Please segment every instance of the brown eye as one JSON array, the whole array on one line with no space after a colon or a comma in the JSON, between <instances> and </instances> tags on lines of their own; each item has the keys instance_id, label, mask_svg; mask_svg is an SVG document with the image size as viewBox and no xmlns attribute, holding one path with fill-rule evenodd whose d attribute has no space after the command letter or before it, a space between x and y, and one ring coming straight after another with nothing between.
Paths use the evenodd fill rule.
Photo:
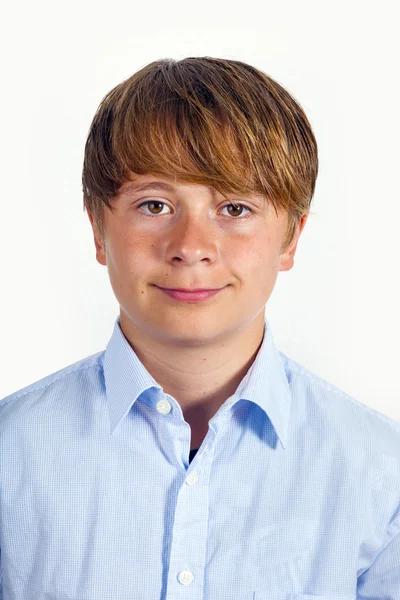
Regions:
<instances>
[{"instance_id":1,"label":"brown eye","mask_svg":"<svg viewBox=\"0 0 400 600\"><path fill-rule=\"evenodd\" d=\"M153 205L157 206L156 207L156 209L153 214L158 214L161 212L162 208L163 205L164 207L164 203L156 201L149 201L144 204L147 204L152 213L153 212L150 208Z\"/></svg>"},{"instance_id":2,"label":"brown eye","mask_svg":"<svg viewBox=\"0 0 400 600\"><path fill-rule=\"evenodd\" d=\"M231 207L233 210L233 214L231 213L230 212L231 216L235 216L236 217L241 215L244 207L243 205L238 205L230 204L225 207L226 209L227 207L229 211Z\"/></svg>"},{"instance_id":3,"label":"brown eye","mask_svg":"<svg viewBox=\"0 0 400 600\"><path fill-rule=\"evenodd\" d=\"M152 217L157 216L161 214L168 214L161 212L166 205L165 203L160 201L155 200L153 201L146 201L140 204L137 209L144 213L144 215L148 217Z\"/></svg>"}]
</instances>

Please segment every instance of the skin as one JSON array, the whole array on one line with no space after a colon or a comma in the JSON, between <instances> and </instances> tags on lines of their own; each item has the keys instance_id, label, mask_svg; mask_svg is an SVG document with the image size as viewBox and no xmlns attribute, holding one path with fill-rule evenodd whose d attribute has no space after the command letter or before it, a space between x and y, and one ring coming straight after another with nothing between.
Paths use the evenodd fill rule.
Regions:
<instances>
[{"instance_id":1,"label":"skin","mask_svg":"<svg viewBox=\"0 0 400 600\"><path fill-rule=\"evenodd\" d=\"M300 221L290 245L282 252L287 223L287 214L282 211L277 212L262 196L230 197L235 203L240 203L254 211L249 219L243 218L250 213L245 209L234 209L222 195L206 186L189 184L154 174L136 175L132 173L131 181L144 184L154 180L174 186L176 192L154 189L138 192L129 191L129 182L124 183L112 204L116 211L105 210L105 239L101 239L96 229L92 214L87 212L93 231L97 262L107 267L111 285L120 306L120 321L123 334L145 367L168 394L179 402L185 419L191 428L191 449L199 447L208 430L208 422L222 405L235 391L256 357L263 338L265 307L274 287L279 272L292 269L298 241L307 219L307 214ZM224 288L217 295L199 303L185 303L174 300L158 289L155 285L166 288ZM151 203L140 207L145 200ZM152 205L151 201L164 203Z\"/></svg>"}]
</instances>

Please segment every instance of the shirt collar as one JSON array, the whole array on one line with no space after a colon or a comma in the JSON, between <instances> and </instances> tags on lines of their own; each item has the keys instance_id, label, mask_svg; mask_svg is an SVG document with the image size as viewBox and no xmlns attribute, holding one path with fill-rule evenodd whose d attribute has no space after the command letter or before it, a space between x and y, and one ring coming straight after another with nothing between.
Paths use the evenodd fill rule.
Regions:
<instances>
[{"instance_id":1,"label":"shirt collar","mask_svg":"<svg viewBox=\"0 0 400 600\"><path fill-rule=\"evenodd\" d=\"M279 352L275 346L270 324L265 317L264 328L264 335L262 343L254 361L247 373L240 383L235 393L226 403L226 409L241 399L246 399L259 405L269 418L283 446L286 445L288 425L291 407L291 393L284 366ZM125 337L120 326L120 316L115 321L113 333L104 353L103 361L104 375L109 412L111 429L111 434L127 414L138 397L147 390L153 388L152 405L164 396L162 388L146 369Z\"/></svg>"}]
</instances>

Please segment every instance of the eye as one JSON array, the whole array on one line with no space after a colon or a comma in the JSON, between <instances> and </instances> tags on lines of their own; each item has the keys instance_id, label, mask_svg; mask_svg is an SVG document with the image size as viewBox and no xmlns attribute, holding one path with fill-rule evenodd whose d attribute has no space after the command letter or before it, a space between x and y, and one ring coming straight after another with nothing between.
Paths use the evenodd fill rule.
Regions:
<instances>
[{"instance_id":1,"label":"eye","mask_svg":"<svg viewBox=\"0 0 400 600\"><path fill-rule=\"evenodd\" d=\"M229 203L224 205L221 210L228 208L231 210L230 216L237 220L242 219L249 218L253 213L252 209L241 203ZM150 200L142 203L138 206L138 210L145 206L149 209L150 213L143 211L145 216L152 217L163 214L169 214L167 213L162 213L163 206L168 206L164 202L156 200ZM243 216L243 208L248 213ZM231 214L233 210L233 214Z\"/></svg>"},{"instance_id":2,"label":"eye","mask_svg":"<svg viewBox=\"0 0 400 600\"><path fill-rule=\"evenodd\" d=\"M229 216L233 216L237 218L246 218L250 215L248 214L242 217L242 213L243 209L247 210L249 212L247 213L252 213L252 210L246 206L240 203L229 203L224 206L223 209L226 208L232 208L234 213L235 212L237 213ZM240 211L239 215L236 211Z\"/></svg>"},{"instance_id":3,"label":"eye","mask_svg":"<svg viewBox=\"0 0 400 600\"><path fill-rule=\"evenodd\" d=\"M164 203L160 201L147 201L140 204L138 208L140 208L143 206L148 205L150 208L150 205L154 205L156 206L155 213L151 213L151 216L155 215L160 214L161 211L160 206L164 205L165 206L166 206L165 203Z\"/></svg>"}]
</instances>

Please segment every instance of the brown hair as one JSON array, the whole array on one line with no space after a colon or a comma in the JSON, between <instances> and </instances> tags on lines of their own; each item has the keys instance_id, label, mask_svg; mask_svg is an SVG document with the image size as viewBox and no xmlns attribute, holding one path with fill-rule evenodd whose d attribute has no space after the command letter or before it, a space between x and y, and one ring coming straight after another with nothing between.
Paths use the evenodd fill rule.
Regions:
<instances>
[{"instance_id":1,"label":"brown hair","mask_svg":"<svg viewBox=\"0 0 400 600\"><path fill-rule=\"evenodd\" d=\"M276 210L280 208L288 211L288 226L284 247L290 243L300 218L309 211L318 172L317 144L310 124L302 108L290 93L265 73L243 62L210 57L190 57L177 61L168 58L151 62L111 90L102 100L91 123L85 147L82 178L84 207L91 212L100 234L104 238L104 206L113 211L111 200L117 197L120 186L130 179L129 172L140 174L150 173L168 177L174 176L182 181L212 186L226 198L226 193L240 194L257 193L268 198Z\"/></svg>"}]
</instances>

